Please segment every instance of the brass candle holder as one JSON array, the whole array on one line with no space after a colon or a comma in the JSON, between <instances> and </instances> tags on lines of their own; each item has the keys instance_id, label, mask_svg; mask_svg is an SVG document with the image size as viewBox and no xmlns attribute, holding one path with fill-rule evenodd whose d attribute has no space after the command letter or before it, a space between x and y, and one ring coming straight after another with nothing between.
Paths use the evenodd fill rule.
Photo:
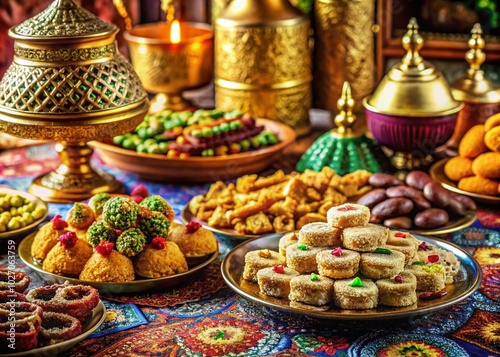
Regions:
<instances>
[{"instance_id":1,"label":"brass candle holder","mask_svg":"<svg viewBox=\"0 0 500 357\"><path fill-rule=\"evenodd\" d=\"M182 110L191 105L182 95L182 91L198 88L209 84L213 76L214 59L213 44L213 32L209 24L186 22L179 22L175 20L168 23L163 22L151 24L139 25L124 33L130 51L131 61L144 86L148 92L157 94L151 101L151 112L158 112L164 109ZM180 26L176 32L176 24Z\"/></svg>"},{"instance_id":2,"label":"brass candle holder","mask_svg":"<svg viewBox=\"0 0 500 357\"><path fill-rule=\"evenodd\" d=\"M0 83L0 131L27 139L60 141L56 147L62 163L56 170L37 177L29 189L31 193L47 201L58 202L71 202L85 199L102 192L123 192L123 185L108 174L93 169L90 162L93 150L87 145L88 141L106 139L132 130L141 122L149 107L147 94L133 68L118 51L115 39L118 30L116 26L100 19L70 0L55 0L51 5L34 17L10 29L8 35L14 39L14 59Z\"/></svg>"}]
</instances>

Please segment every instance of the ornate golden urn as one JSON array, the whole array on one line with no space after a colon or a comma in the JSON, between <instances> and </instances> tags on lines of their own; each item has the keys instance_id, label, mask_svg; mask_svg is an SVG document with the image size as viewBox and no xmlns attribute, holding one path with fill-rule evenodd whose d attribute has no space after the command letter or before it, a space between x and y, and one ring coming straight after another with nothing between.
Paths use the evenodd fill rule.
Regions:
<instances>
[{"instance_id":1,"label":"ornate golden urn","mask_svg":"<svg viewBox=\"0 0 500 357\"><path fill-rule=\"evenodd\" d=\"M101 192L120 192L124 187L109 174L92 169L90 161L93 150L85 143L91 140L100 140L133 130L141 121L149 108L147 94L133 68L118 51L115 39L118 30L116 26L100 19L70 0L55 0L48 8L32 18L10 29L8 35L14 39L14 59L0 83L0 131L19 137L30 139L60 141L56 148L60 154L61 164L56 170L36 178L29 191L47 201L72 201L81 200Z\"/></svg>"},{"instance_id":2,"label":"ornate golden urn","mask_svg":"<svg viewBox=\"0 0 500 357\"><path fill-rule=\"evenodd\" d=\"M310 131L309 115L312 99L311 51L309 47L309 33L310 21L306 15L294 7L286 0L233 0L226 7L215 23L215 102L218 109L223 110L237 109L243 112L248 112L258 117L267 118L283 122L293 127L299 136Z\"/></svg>"}]
</instances>

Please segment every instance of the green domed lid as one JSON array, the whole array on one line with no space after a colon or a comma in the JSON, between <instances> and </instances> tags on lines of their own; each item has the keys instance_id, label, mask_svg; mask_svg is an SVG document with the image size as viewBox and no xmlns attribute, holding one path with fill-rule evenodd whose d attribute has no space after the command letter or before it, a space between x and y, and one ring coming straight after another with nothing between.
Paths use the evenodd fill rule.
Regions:
<instances>
[{"instance_id":1,"label":"green domed lid","mask_svg":"<svg viewBox=\"0 0 500 357\"><path fill-rule=\"evenodd\" d=\"M302 172L308 169L319 172L323 167L327 166L331 168L339 175L343 175L361 169L366 170L373 173L378 172L383 172L388 165L387 158L375 141L368 137L362 132L357 131L352 128L356 118L352 112L354 104L349 83L345 82L342 90L342 94L337 102L337 106L340 112L336 117L334 121L337 127L321 135L306 151L302 156L296 166L297 171Z\"/></svg>"}]
</instances>

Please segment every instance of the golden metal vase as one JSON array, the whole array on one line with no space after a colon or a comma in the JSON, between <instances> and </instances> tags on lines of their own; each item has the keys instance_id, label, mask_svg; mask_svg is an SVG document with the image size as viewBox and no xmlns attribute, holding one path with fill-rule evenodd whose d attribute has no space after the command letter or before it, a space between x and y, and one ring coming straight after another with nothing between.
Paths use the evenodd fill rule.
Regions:
<instances>
[{"instance_id":1,"label":"golden metal vase","mask_svg":"<svg viewBox=\"0 0 500 357\"><path fill-rule=\"evenodd\" d=\"M336 112L336 99L341 96L343 83L347 81L351 84L353 97L356 102L355 112L363 112L362 99L373 91L375 83L374 42L372 28L374 24L374 14L375 0L318 0L314 2L315 30L315 41L313 62L314 74L313 86L314 106L318 108Z\"/></svg>"},{"instance_id":2,"label":"golden metal vase","mask_svg":"<svg viewBox=\"0 0 500 357\"><path fill-rule=\"evenodd\" d=\"M310 23L309 18L285 0L232 0L215 22L215 102L218 109L225 110L237 109L255 116L272 119L288 124L300 135L306 134L310 130L309 113L312 102L312 93L311 52L309 46L309 31Z\"/></svg>"}]
</instances>

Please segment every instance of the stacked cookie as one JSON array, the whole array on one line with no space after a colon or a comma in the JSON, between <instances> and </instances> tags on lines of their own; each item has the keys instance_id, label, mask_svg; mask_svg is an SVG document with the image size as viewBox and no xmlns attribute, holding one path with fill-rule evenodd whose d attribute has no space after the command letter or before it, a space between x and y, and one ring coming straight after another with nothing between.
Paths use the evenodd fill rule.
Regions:
<instances>
[{"instance_id":1,"label":"stacked cookie","mask_svg":"<svg viewBox=\"0 0 500 357\"><path fill-rule=\"evenodd\" d=\"M333 305L342 309L370 309L382 305L397 307L414 305L417 301L417 291L429 291L436 292L444 289L446 283L452 283L460 263L453 254L420 241L407 232L400 232L369 223L370 209L363 205L349 203L330 208L327 215L328 222L318 222L307 224L299 231L286 234L279 241L279 252L267 249L248 252L245 257L243 279L257 283L261 293L270 296L289 299L291 305L325 307Z\"/></svg>"}]
</instances>

